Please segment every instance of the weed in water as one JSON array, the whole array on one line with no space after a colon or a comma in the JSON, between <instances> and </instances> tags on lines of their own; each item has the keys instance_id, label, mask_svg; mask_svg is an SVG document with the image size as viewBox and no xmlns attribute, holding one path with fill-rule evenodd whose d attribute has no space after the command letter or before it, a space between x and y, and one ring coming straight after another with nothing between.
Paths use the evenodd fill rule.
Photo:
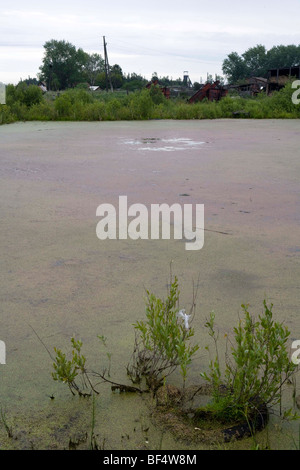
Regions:
<instances>
[{"instance_id":1,"label":"weed in water","mask_svg":"<svg viewBox=\"0 0 300 470\"><path fill-rule=\"evenodd\" d=\"M4 426L6 432L9 438L12 438L13 436L12 427L8 424L5 413L4 414L2 407L0 412L1 416L1 420Z\"/></svg>"},{"instance_id":2,"label":"weed in water","mask_svg":"<svg viewBox=\"0 0 300 470\"><path fill-rule=\"evenodd\" d=\"M168 297L164 301L148 291L147 290L146 311L147 321L139 321L134 324L136 332L134 351L131 364L127 368L128 374L133 382L138 382L144 377L149 387L154 388L161 384L165 377L169 375L179 366L185 382L188 366L191 364L192 358L199 348L197 344L193 346L189 345L189 341L194 335L194 329L189 327L187 330L186 325L178 315L178 305L179 296L178 281L176 277L171 285ZM195 304L193 300L192 309L194 309Z\"/></svg>"},{"instance_id":3,"label":"weed in water","mask_svg":"<svg viewBox=\"0 0 300 470\"><path fill-rule=\"evenodd\" d=\"M264 300L264 311L257 321L250 314L247 306L242 305L244 313L244 322L240 321L238 325L234 330L234 341L231 345L231 354L226 353L224 377L221 372L220 361L217 346L217 335L214 325L214 314L212 314L206 325L209 335L213 338L216 348L216 359L210 363L210 372L200 374L211 384L213 392L212 401L209 406L217 418L226 421L241 419L250 419L266 407L270 408L280 403L283 385L288 381L297 370L297 366L290 361L287 349L287 343L290 333L286 327L273 320L272 304L269 308Z\"/></svg>"},{"instance_id":4,"label":"weed in water","mask_svg":"<svg viewBox=\"0 0 300 470\"><path fill-rule=\"evenodd\" d=\"M81 353L82 343L79 339L77 342L74 338L71 338L72 350L72 356L71 360L66 359L66 354L59 349L54 348L56 355L53 365L55 372L52 373L53 379L67 384L72 394L75 395L77 392L79 396L90 396L92 391L98 393L94 388L89 378L86 367L86 358ZM79 376L81 380L81 385L78 385ZM86 389L90 391L85 392Z\"/></svg>"}]
</instances>

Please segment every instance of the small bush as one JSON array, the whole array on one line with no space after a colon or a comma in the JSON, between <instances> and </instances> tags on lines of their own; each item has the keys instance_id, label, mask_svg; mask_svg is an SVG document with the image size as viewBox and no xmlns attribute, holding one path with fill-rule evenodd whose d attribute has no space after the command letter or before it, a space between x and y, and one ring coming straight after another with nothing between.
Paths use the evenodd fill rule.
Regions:
<instances>
[{"instance_id":1,"label":"small bush","mask_svg":"<svg viewBox=\"0 0 300 470\"><path fill-rule=\"evenodd\" d=\"M162 300L147 290L146 315L147 321L137 322L134 326L138 334L136 338L132 364L128 369L128 373L135 383L140 381L142 377L146 377L147 384L152 388L158 386L166 376L171 374L179 366L185 381L188 367L191 364L192 358L199 348L198 345L191 346L189 343L190 338L194 336L194 330L191 328L187 329L183 323L178 317L178 310L177 305L179 297L178 282L176 277L171 285L169 294L166 300Z\"/></svg>"},{"instance_id":2,"label":"small bush","mask_svg":"<svg viewBox=\"0 0 300 470\"><path fill-rule=\"evenodd\" d=\"M17 101L18 102L13 103L9 108L10 108L11 112L15 117L16 120L19 121L26 121L28 118L28 109L26 105L21 103Z\"/></svg>"},{"instance_id":3,"label":"small bush","mask_svg":"<svg viewBox=\"0 0 300 470\"><path fill-rule=\"evenodd\" d=\"M210 336L214 339L217 353L215 360L210 363L210 372L200 374L212 385L213 393L213 398L210 408L219 419L227 421L249 417L259 410L262 405L270 407L280 403L282 385L296 372L297 366L290 361L286 346L290 333L286 327L273 320L272 304L269 308L264 300L264 312L257 321L251 316L246 306L242 305L244 313L244 322L240 321L238 326L234 330L234 342L231 346L231 355L227 354L224 376L222 375L217 346L217 337L214 325L214 314L211 314L210 320L206 324Z\"/></svg>"},{"instance_id":4,"label":"small bush","mask_svg":"<svg viewBox=\"0 0 300 470\"><path fill-rule=\"evenodd\" d=\"M12 85L8 85L6 88L6 101L7 105L11 106L17 103L24 105L29 108L30 107L41 102L43 98L42 90L38 86L34 85L28 85L22 82L16 86Z\"/></svg>"},{"instance_id":5,"label":"small bush","mask_svg":"<svg viewBox=\"0 0 300 470\"><path fill-rule=\"evenodd\" d=\"M108 102L106 109L107 115L108 116L110 120L115 120L119 119L119 112L122 106L120 101L116 98L113 98L112 100Z\"/></svg>"},{"instance_id":6,"label":"small bush","mask_svg":"<svg viewBox=\"0 0 300 470\"><path fill-rule=\"evenodd\" d=\"M71 360L67 359L65 354L60 349L54 348L56 355L53 365L54 369L52 376L55 381L59 381L67 385L74 396L76 392L80 396L87 396L91 395L92 391L98 393L91 384L86 368L86 358L81 354L82 342L71 337L72 351L72 356ZM81 384L78 384L78 379L80 379ZM85 392L86 388L89 391Z\"/></svg>"},{"instance_id":7,"label":"small bush","mask_svg":"<svg viewBox=\"0 0 300 470\"><path fill-rule=\"evenodd\" d=\"M64 117L62 118L70 117L72 108L72 102L70 96L67 94L62 94L56 98L54 105L57 112L57 116L60 118Z\"/></svg>"},{"instance_id":8,"label":"small bush","mask_svg":"<svg viewBox=\"0 0 300 470\"><path fill-rule=\"evenodd\" d=\"M149 92L150 96L152 100L155 105L159 105L163 103L166 99L164 95L159 86L152 84L150 89Z\"/></svg>"},{"instance_id":9,"label":"small bush","mask_svg":"<svg viewBox=\"0 0 300 470\"><path fill-rule=\"evenodd\" d=\"M101 121L106 119L106 107L105 103L99 101L95 101L95 102L88 104L84 106L83 115L83 119L87 121Z\"/></svg>"},{"instance_id":10,"label":"small bush","mask_svg":"<svg viewBox=\"0 0 300 470\"><path fill-rule=\"evenodd\" d=\"M136 92L132 97L129 104L131 112L132 120L141 120L150 119L152 116L153 107L154 107L152 99L151 99L149 91L146 89L140 92Z\"/></svg>"},{"instance_id":11,"label":"small bush","mask_svg":"<svg viewBox=\"0 0 300 470\"><path fill-rule=\"evenodd\" d=\"M55 110L53 104L50 102L45 100L41 102L32 106L31 107L27 114L28 114L28 119L31 120L49 121L55 119Z\"/></svg>"},{"instance_id":12,"label":"small bush","mask_svg":"<svg viewBox=\"0 0 300 470\"><path fill-rule=\"evenodd\" d=\"M17 118L13 115L9 106L0 104L0 125L3 124L8 124L14 122L16 119Z\"/></svg>"}]
</instances>

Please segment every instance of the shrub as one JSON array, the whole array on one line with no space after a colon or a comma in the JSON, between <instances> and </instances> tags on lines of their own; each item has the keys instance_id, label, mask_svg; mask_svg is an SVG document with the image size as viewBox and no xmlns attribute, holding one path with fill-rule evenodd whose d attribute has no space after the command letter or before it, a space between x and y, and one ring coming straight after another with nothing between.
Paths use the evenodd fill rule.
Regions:
<instances>
[{"instance_id":1,"label":"shrub","mask_svg":"<svg viewBox=\"0 0 300 470\"><path fill-rule=\"evenodd\" d=\"M71 338L72 350L72 356L71 360L66 359L66 354L59 349L54 348L56 355L53 365L55 372L52 373L52 376L55 381L60 381L67 384L72 394L78 393L79 396L88 396L91 394L91 390L97 393L90 381L86 368L86 358L81 353L82 343L79 339L77 342L74 338ZM82 383L78 384L78 379L80 377ZM85 388L89 390L88 392L84 392Z\"/></svg>"},{"instance_id":2,"label":"shrub","mask_svg":"<svg viewBox=\"0 0 300 470\"><path fill-rule=\"evenodd\" d=\"M6 87L6 104L7 106L11 106L13 104L17 101L16 94L16 87L13 85L12 84L8 84Z\"/></svg>"},{"instance_id":3,"label":"shrub","mask_svg":"<svg viewBox=\"0 0 300 470\"><path fill-rule=\"evenodd\" d=\"M12 105L16 103L20 103L21 105L25 105L26 107L30 107L41 102L43 98L42 90L38 86L34 85L28 85L22 82L15 87L12 85L8 85L6 90L6 94L7 98L6 101L8 105Z\"/></svg>"},{"instance_id":4,"label":"shrub","mask_svg":"<svg viewBox=\"0 0 300 470\"><path fill-rule=\"evenodd\" d=\"M0 104L0 125L2 124L6 124L14 122L16 119L14 115L13 115L9 106Z\"/></svg>"},{"instance_id":5,"label":"shrub","mask_svg":"<svg viewBox=\"0 0 300 470\"><path fill-rule=\"evenodd\" d=\"M297 366L290 361L286 346L290 333L286 327L273 320L272 304L269 308L264 300L264 312L257 321L251 316L246 306L242 305L244 313L244 322L240 321L238 325L234 330L234 337L235 341L231 346L231 356L226 354L224 379L222 375L217 346L217 336L214 327L214 314L211 314L210 320L206 324L210 336L214 339L217 353L215 360L210 363L210 372L200 374L212 385L213 393L213 400L210 407L215 413L217 417L226 420L248 417L259 410L262 405L270 407L278 404L281 398L281 390L283 385L296 370Z\"/></svg>"},{"instance_id":6,"label":"shrub","mask_svg":"<svg viewBox=\"0 0 300 470\"><path fill-rule=\"evenodd\" d=\"M5 112L1 111L1 122L11 122L15 120L50 120L54 119L71 120L86 120L90 121L107 120L134 120L157 119L208 119L231 118L234 111L244 111L238 117L246 117L258 119L268 119L277 118L288 119L300 117L300 106L292 103L293 90L290 83L284 88L270 97L262 94L255 98L233 98L228 96L217 102L204 101L199 103L189 104L183 98L166 100L160 89L156 86L127 95L123 93L92 93L82 88L69 89L55 98L53 107L48 93L44 98L39 87L22 82L16 87L10 84L6 88L6 99L7 107Z\"/></svg>"},{"instance_id":7,"label":"shrub","mask_svg":"<svg viewBox=\"0 0 300 470\"><path fill-rule=\"evenodd\" d=\"M148 291L147 292L146 313L147 321L137 322L134 326L138 334L136 338L132 364L128 369L128 373L134 382L139 382L142 377L146 377L147 384L152 388L157 387L167 375L169 375L179 366L184 380L186 379L187 371L188 366L191 364L192 358L199 348L199 345L191 346L188 343L189 339L195 334L192 328L187 329L178 316L178 310L177 305L179 297L178 282L176 276L171 286L167 299L163 300Z\"/></svg>"},{"instance_id":8,"label":"shrub","mask_svg":"<svg viewBox=\"0 0 300 470\"><path fill-rule=\"evenodd\" d=\"M90 92L87 91L83 89L70 89L72 90L68 90L66 93L71 99L72 104L79 102L84 104L91 103L93 102L93 98Z\"/></svg>"},{"instance_id":9,"label":"shrub","mask_svg":"<svg viewBox=\"0 0 300 470\"><path fill-rule=\"evenodd\" d=\"M153 102L150 96L148 89L145 89L140 92L136 92L131 99L129 104L130 106L132 119L139 120L150 119L152 114L153 106Z\"/></svg>"},{"instance_id":10,"label":"shrub","mask_svg":"<svg viewBox=\"0 0 300 470\"><path fill-rule=\"evenodd\" d=\"M72 103L70 96L65 93L57 97L54 103L55 109L59 118L64 117L64 118L69 117L71 113Z\"/></svg>"},{"instance_id":11,"label":"shrub","mask_svg":"<svg viewBox=\"0 0 300 470\"><path fill-rule=\"evenodd\" d=\"M166 99L164 95L159 86L152 84L149 91L150 96L152 100L155 105L158 105L164 102Z\"/></svg>"},{"instance_id":12,"label":"shrub","mask_svg":"<svg viewBox=\"0 0 300 470\"><path fill-rule=\"evenodd\" d=\"M34 105L28 110L27 115L27 119L32 120L39 120L43 121L54 120L55 118L55 112L53 104L49 101L43 100L43 101L39 103Z\"/></svg>"},{"instance_id":13,"label":"shrub","mask_svg":"<svg viewBox=\"0 0 300 470\"><path fill-rule=\"evenodd\" d=\"M217 103L220 110L223 118L231 118L234 111L235 112L240 110L244 110L245 104L245 100L237 99L238 98L233 98L226 96L228 97L226 97L222 99Z\"/></svg>"},{"instance_id":14,"label":"shrub","mask_svg":"<svg viewBox=\"0 0 300 470\"><path fill-rule=\"evenodd\" d=\"M12 113L17 121L26 121L27 119L28 113L28 109L26 105L21 103L18 101L16 101L9 107Z\"/></svg>"},{"instance_id":15,"label":"shrub","mask_svg":"<svg viewBox=\"0 0 300 470\"><path fill-rule=\"evenodd\" d=\"M106 108L108 119L113 120L114 120L118 119L119 115L120 108L122 107L120 100L116 99L118 98L114 98L110 101L109 101Z\"/></svg>"},{"instance_id":16,"label":"shrub","mask_svg":"<svg viewBox=\"0 0 300 470\"><path fill-rule=\"evenodd\" d=\"M92 103L85 106L84 111L84 115L86 120L93 121L100 121L105 120L106 116L106 108L105 103L97 101Z\"/></svg>"}]
</instances>

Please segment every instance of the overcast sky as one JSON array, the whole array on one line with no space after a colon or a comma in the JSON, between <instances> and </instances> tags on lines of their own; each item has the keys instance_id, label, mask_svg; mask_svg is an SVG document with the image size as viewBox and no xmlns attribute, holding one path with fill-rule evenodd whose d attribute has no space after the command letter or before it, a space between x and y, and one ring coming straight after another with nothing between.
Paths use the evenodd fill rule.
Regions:
<instances>
[{"instance_id":1,"label":"overcast sky","mask_svg":"<svg viewBox=\"0 0 300 470\"><path fill-rule=\"evenodd\" d=\"M146 1L138 0L54 0L48 1L26 0L0 1L0 82L9 83L17 83L21 78L36 77L44 55L44 42L53 39L67 41L89 53L97 52L103 56L103 36L106 37L108 56L110 65L119 64L125 74L136 72L149 79L155 71L160 76L168 76L174 79L183 76L183 71L188 71L192 82L206 79L207 73L222 75L222 63L229 53L235 51L241 54L250 47L263 43L268 50L275 45L300 44L300 0L253 0L246 2L235 0L190 0L186 1L154 0Z\"/></svg>"}]
</instances>

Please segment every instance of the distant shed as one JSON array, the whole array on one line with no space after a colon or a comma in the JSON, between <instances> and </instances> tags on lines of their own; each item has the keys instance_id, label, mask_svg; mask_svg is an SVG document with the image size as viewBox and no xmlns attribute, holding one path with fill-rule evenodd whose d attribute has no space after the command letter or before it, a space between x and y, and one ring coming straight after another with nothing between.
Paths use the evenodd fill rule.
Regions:
<instances>
[{"instance_id":1,"label":"distant shed","mask_svg":"<svg viewBox=\"0 0 300 470\"><path fill-rule=\"evenodd\" d=\"M279 90L284 87L291 78L300 79L300 64L299 66L280 68L275 69L271 69L268 71L267 80L268 83L267 88L267 92L268 94L273 92Z\"/></svg>"},{"instance_id":2,"label":"distant shed","mask_svg":"<svg viewBox=\"0 0 300 470\"><path fill-rule=\"evenodd\" d=\"M45 84L44 83L40 83L42 84L39 84L39 88L41 89L43 93L46 93L47 92L47 88Z\"/></svg>"},{"instance_id":3,"label":"distant shed","mask_svg":"<svg viewBox=\"0 0 300 470\"><path fill-rule=\"evenodd\" d=\"M267 79L262 77L252 77L247 79L244 82L237 85L230 85L229 84L228 89L232 90L236 90L239 94L244 95L249 95L254 96L261 92L266 91L267 85Z\"/></svg>"}]
</instances>

